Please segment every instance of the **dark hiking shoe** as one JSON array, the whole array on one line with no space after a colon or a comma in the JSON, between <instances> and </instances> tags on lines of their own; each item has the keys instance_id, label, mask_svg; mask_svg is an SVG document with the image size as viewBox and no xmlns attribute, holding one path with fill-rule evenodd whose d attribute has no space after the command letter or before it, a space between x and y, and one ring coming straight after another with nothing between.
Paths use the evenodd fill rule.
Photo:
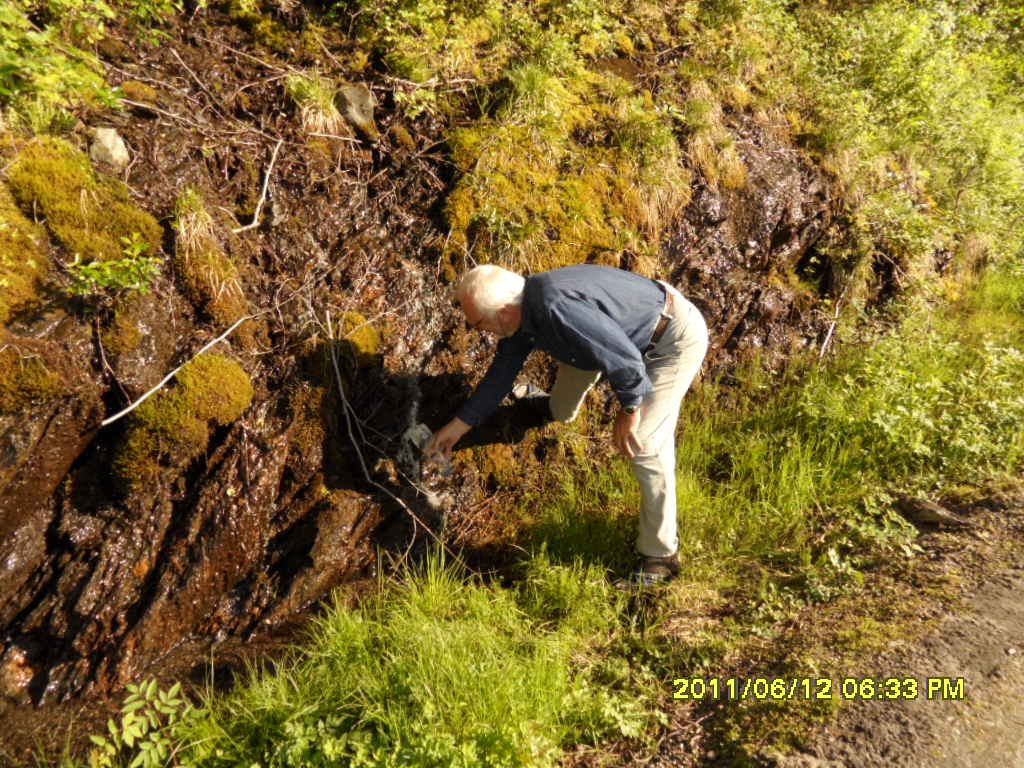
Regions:
<instances>
[{"instance_id":1,"label":"dark hiking shoe","mask_svg":"<svg viewBox=\"0 0 1024 768\"><path fill-rule=\"evenodd\" d=\"M629 575L616 581L615 586L621 589L630 590L637 590L661 585L670 581L679 574L679 558L677 553L666 557L653 557L641 556L633 570Z\"/></svg>"}]
</instances>

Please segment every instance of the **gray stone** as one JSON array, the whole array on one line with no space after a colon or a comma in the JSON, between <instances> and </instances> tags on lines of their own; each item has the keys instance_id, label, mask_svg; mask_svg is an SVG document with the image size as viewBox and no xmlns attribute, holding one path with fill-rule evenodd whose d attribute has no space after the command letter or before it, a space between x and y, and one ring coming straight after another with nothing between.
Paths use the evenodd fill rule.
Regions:
<instances>
[{"instance_id":1,"label":"gray stone","mask_svg":"<svg viewBox=\"0 0 1024 768\"><path fill-rule=\"evenodd\" d=\"M380 134L374 122L374 109L376 105L376 100L369 88L363 84L345 84L338 90L338 100L340 104L342 114L349 123L372 138L376 138Z\"/></svg>"},{"instance_id":2,"label":"gray stone","mask_svg":"<svg viewBox=\"0 0 1024 768\"><path fill-rule=\"evenodd\" d=\"M912 523L919 525L954 527L960 528L971 526L970 522L956 517L952 512L940 505L926 499L916 498L900 492L895 501L896 510Z\"/></svg>"},{"instance_id":3,"label":"gray stone","mask_svg":"<svg viewBox=\"0 0 1024 768\"><path fill-rule=\"evenodd\" d=\"M130 157L125 143L114 128L105 127L95 129L93 142L90 149L90 156L94 162L108 165L118 172L125 169L130 161Z\"/></svg>"}]
</instances>

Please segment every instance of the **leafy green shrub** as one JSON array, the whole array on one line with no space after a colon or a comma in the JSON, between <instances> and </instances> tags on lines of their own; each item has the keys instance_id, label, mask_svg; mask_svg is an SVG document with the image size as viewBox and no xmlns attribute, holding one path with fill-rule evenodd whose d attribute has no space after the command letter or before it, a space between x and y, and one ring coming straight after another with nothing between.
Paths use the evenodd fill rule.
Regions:
<instances>
[{"instance_id":1,"label":"leafy green shrub","mask_svg":"<svg viewBox=\"0 0 1024 768\"><path fill-rule=\"evenodd\" d=\"M193 716L194 710L182 695L180 683L176 683L167 690L160 689L155 679L141 684L130 684L126 686L129 693L122 705L120 722L110 719L108 723L108 736L93 735L89 738L95 746L90 759L90 768L157 768L167 765L175 749L172 733L176 724Z\"/></svg>"},{"instance_id":2,"label":"leafy green shrub","mask_svg":"<svg viewBox=\"0 0 1024 768\"><path fill-rule=\"evenodd\" d=\"M27 12L34 4L24 0L14 0L0 4L0 106L9 105L37 132L48 131L51 125L62 123L65 110L80 102L116 107L117 103L114 92L105 83L99 63L92 54L63 41L58 28L38 28L28 19ZM102 22L108 18L109 7L102 3L83 3L91 10L82 18L79 36L87 43L102 33ZM77 21L70 27L79 28Z\"/></svg>"},{"instance_id":3,"label":"leafy green shrub","mask_svg":"<svg viewBox=\"0 0 1024 768\"><path fill-rule=\"evenodd\" d=\"M74 261L66 267L72 281L67 290L73 295L90 296L126 290L133 290L144 294L148 292L159 273L162 262L160 257L143 255L150 249L150 245L141 239L140 235L136 232L129 238L121 238L124 248L122 258L83 263L77 253Z\"/></svg>"}]
</instances>

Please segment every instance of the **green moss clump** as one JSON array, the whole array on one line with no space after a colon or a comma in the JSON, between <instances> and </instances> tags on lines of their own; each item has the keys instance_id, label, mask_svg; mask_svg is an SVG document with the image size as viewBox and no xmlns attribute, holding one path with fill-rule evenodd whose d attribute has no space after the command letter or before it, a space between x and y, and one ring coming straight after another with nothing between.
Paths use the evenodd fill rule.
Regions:
<instances>
[{"instance_id":1,"label":"green moss clump","mask_svg":"<svg viewBox=\"0 0 1024 768\"><path fill-rule=\"evenodd\" d=\"M444 208L451 228L444 260L456 273L462 261L499 263L521 272L534 272L587 261L615 259L612 254L633 253L636 272L655 272L662 229L688 203L691 183L670 123L655 107L649 94L637 93L629 83L613 75L581 69L560 77L531 64L509 75L509 94L494 116L453 132L450 142L453 159L464 172Z\"/></svg>"},{"instance_id":2,"label":"green moss clump","mask_svg":"<svg viewBox=\"0 0 1024 768\"><path fill-rule=\"evenodd\" d=\"M133 297L115 307L113 318L101 332L101 338L103 346L106 351L115 355L125 354L137 349L142 340L143 334L139 324L138 309L138 300Z\"/></svg>"},{"instance_id":3,"label":"green moss clump","mask_svg":"<svg viewBox=\"0 0 1024 768\"><path fill-rule=\"evenodd\" d=\"M218 326L228 326L248 313L248 304L242 289L238 270L235 264L224 252L216 236L214 221L206 209L204 200L197 190L190 187L181 194L176 205L176 218L174 226L177 235L174 261L191 301L205 310Z\"/></svg>"},{"instance_id":4,"label":"green moss clump","mask_svg":"<svg viewBox=\"0 0 1024 768\"><path fill-rule=\"evenodd\" d=\"M4 344L0 352L0 414L10 414L17 413L33 402L49 400L67 392L67 387L58 375L51 371L38 355L26 355L10 344Z\"/></svg>"},{"instance_id":5,"label":"green moss clump","mask_svg":"<svg viewBox=\"0 0 1024 768\"><path fill-rule=\"evenodd\" d=\"M343 340L347 345L352 356L359 367L373 366L381 363L381 350L383 339L381 332L361 314L353 311L343 313L340 323L340 329Z\"/></svg>"},{"instance_id":6,"label":"green moss clump","mask_svg":"<svg viewBox=\"0 0 1024 768\"><path fill-rule=\"evenodd\" d=\"M471 460L482 476L490 478L498 488L505 490L521 486L523 475L523 463L519 452L514 446L503 444L495 444L472 449ZM524 449L521 454L528 455Z\"/></svg>"},{"instance_id":7,"label":"green moss clump","mask_svg":"<svg viewBox=\"0 0 1024 768\"><path fill-rule=\"evenodd\" d=\"M44 230L27 219L17 207L7 187L0 182L0 324L6 323L14 312L35 302L38 298L38 282L48 274L51 264L47 251L47 242Z\"/></svg>"},{"instance_id":8,"label":"green moss clump","mask_svg":"<svg viewBox=\"0 0 1024 768\"><path fill-rule=\"evenodd\" d=\"M159 92L153 87L145 83L138 81L127 81L121 84L120 88L125 97L130 100L138 102L155 103L159 102Z\"/></svg>"},{"instance_id":9,"label":"green moss clump","mask_svg":"<svg viewBox=\"0 0 1024 768\"><path fill-rule=\"evenodd\" d=\"M253 390L249 376L236 361L221 355L209 353L199 356L179 371L174 388L159 392L140 406L133 415L128 434L115 460L115 472L127 488L135 491L155 479L163 465L180 467L204 452L209 444L209 424L226 425L238 419L252 402Z\"/></svg>"},{"instance_id":10,"label":"green moss clump","mask_svg":"<svg viewBox=\"0 0 1024 768\"><path fill-rule=\"evenodd\" d=\"M131 202L127 187L117 179L96 175L86 155L66 141L55 137L40 137L26 144L8 170L8 183L15 199L23 210L37 210L45 216L48 227L60 243L72 254L77 254L86 263L96 260L120 259L123 254L123 238L131 239L136 233L147 246L140 255L151 255L157 251L162 241L162 229L154 218Z\"/></svg>"},{"instance_id":11,"label":"green moss clump","mask_svg":"<svg viewBox=\"0 0 1024 768\"><path fill-rule=\"evenodd\" d=\"M292 34L282 23L270 18L262 18L254 25L252 30L257 43L279 54L289 54L292 50L291 42L293 38Z\"/></svg>"}]
</instances>

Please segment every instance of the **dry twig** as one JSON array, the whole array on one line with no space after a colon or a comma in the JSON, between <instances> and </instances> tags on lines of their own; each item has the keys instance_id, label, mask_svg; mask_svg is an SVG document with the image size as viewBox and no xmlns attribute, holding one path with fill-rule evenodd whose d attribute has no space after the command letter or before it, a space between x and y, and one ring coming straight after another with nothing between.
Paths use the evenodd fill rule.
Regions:
<instances>
[{"instance_id":1,"label":"dry twig","mask_svg":"<svg viewBox=\"0 0 1024 768\"><path fill-rule=\"evenodd\" d=\"M233 233L240 233L255 228L259 225L261 212L267 196L271 176L276 159L280 148L284 141L283 139L279 139L273 151L271 159L264 178L264 182L260 198L257 205L252 223L232 230Z\"/></svg>"}]
</instances>

